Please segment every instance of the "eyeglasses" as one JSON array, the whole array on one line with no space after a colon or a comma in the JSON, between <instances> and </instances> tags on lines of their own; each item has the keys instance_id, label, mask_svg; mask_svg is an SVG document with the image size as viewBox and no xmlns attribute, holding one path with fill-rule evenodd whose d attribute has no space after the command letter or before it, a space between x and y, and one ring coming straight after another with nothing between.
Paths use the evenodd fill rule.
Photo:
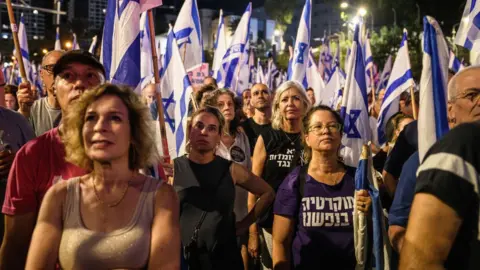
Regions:
<instances>
[{"instance_id":1,"label":"eyeglasses","mask_svg":"<svg viewBox=\"0 0 480 270\"><path fill-rule=\"evenodd\" d=\"M46 65L42 66L42 69L46 71L51 74L53 73L54 66L56 65L53 64L49 64L51 65Z\"/></svg>"},{"instance_id":2,"label":"eyeglasses","mask_svg":"<svg viewBox=\"0 0 480 270\"><path fill-rule=\"evenodd\" d=\"M474 104L475 104L479 101L480 95L480 89L469 89L467 90L459 95L458 95L454 98L461 99L465 99L469 100Z\"/></svg>"},{"instance_id":3,"label":"eyeglasses","mask_svg":"<svg viewBox=\"0 0 480 270\"><path fill-rule=\"evenodd\" d=\"M333 133L334 132L338 132L341 130L342 126L340 123L328 123L330 124L322 125L324 124L319 124L312 126L308 129L308 132L312 132L317 135L321 134L325 127L329 132Z\"/></svg>"}]
</instances>

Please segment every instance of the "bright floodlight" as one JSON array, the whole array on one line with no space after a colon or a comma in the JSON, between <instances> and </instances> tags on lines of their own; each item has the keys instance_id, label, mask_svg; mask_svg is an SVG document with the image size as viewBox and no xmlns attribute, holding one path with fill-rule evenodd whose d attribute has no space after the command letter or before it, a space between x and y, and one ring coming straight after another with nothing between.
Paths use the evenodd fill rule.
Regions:
<instances>
[{"instance_id":1,"label":"bright floodlight","mask_svg":"<svg viewBox=\"0 0 480 270\"><path fill-rule=\"evenodd\" d=\"M352 18L351 22L354 26L358 24L359 22L360 24L360 18L358 16L354 16L356 17Z\"/></svg>"},{"instance_id":2,"label":"bright floodlight","mask_svg":"<svg viewBox=\"0 0 480 270\"><path fill-rule=\"evenodd\" d=\"M33 14L37 15L38 14L38 10L33 10Z\"/></svg>"},{"instance_id":3,"label":"bright floodlight","mask_svg":"<svg viewBox=\"0 0 480 270\"><path fill-rule=\"evenodd\" d=\"M359 7L358 14L363 17L367 14L367 10L365 8L361 7L360 9Z\"/></svg>"},{"instance_id":4,"label":"bright floodlight","mask_svg":"<svg viewBox=\"0 0 480 270\"><path fill-rule=\"evenodd\" d=\"M43 54L47 54L48 52L48 50L47 49L43 49L42 52Z\"/></svg>"},{"instance_id":5,"label":"bright floodlight","mask_svg":"<svg viewBox=\"0 0 480 270\"><path fill-rule=\"evenodd\" d=\"M68 41L65 43L65 47L69 49L72 47L72 43Z\"/></svg>"},{"instance_id":6,"label":"bright floodlight","mask_svg":"<svg viewBox=\"0 0 480 270\"><path fill-rule=\"evenodd\" d=\"M349 6L350 5L346 2L342 2L340 5L341 8L344 9L348 8Z\"/></svg>"}]
</instances>

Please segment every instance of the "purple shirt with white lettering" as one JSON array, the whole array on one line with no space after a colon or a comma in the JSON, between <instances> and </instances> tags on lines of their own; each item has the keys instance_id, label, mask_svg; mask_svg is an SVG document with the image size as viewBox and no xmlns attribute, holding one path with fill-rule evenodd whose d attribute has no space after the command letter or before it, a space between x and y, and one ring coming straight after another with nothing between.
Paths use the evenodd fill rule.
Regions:
<instances>
[{"instance_id":1,"label":"purple shirt with white lettering","mask_svg":"<svg viewBox=\"0 0 480 270\"><path fill-rule=\"evenodd\" d=\"M274 208L274 214L293 218L297 221L292 246L293 262L296 269L354 269L356 264L354 252L353 228L354 190L354 178L347 174L343 178L337 185L331 186L318 182L309 175L305 175L304 196L300 199L300 194L298 190L298 177L301 167L297 167L286 177L277 192Z\"/></svg>"}]
</instances>

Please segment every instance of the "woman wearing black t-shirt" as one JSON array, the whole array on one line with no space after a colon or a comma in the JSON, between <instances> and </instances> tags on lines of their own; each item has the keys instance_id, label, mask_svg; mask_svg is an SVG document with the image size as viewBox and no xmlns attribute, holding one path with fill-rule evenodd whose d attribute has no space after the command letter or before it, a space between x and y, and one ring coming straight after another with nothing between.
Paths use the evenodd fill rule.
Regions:
<instances>
[{"instance_id":1,"label":"woman wearing black t-shirt","mask_svg":"<svg viewBox=\"0 0 480 270\"><path fill-rule=\"evenodd\" d=\"M253 173L261 177L276 191L283 180L300 162L302 147L301 139L302 119L310 107L310 103L302 86L296 82L288 81L280 85L276 92L272 106L272 129L268 129L260 135L254 149L252 163L252 169ZM262 242L261 259L264 269L272 269L271 255L272 247L271 231L273 223L273 214L270 208L269 212L250 227L249 246L249 253L256 259L259 254L258 238L260 233ZM254 194L249 194L249 209L255 204L257 198Z\"/></svg>"},{"instance_id":2,"label":"woman wearing black t-shirt","mask_svg":"<svg viewBox=\"0 0 480 270\"><path fill-rule=\"evenodd\" d=\"M242 166L215 155L216 148L220 142L221 135L225 125L225 120L222 114L218 109L206 106L193 113L191 125L189 131L187 150L188 154L174 160L174 187L178 195L180 203L180 214L181 238L184 249L184 255L190 270L208 270L221 269L244 270L243 264L235 236L245 233L250 225L259 217L263 215L273 201L274 195L272 188L261 179L250 172ZM235 184L260 197L257 203L241 221L235 222L234 206L235 194Z\"/></svg>"}]
</instances>

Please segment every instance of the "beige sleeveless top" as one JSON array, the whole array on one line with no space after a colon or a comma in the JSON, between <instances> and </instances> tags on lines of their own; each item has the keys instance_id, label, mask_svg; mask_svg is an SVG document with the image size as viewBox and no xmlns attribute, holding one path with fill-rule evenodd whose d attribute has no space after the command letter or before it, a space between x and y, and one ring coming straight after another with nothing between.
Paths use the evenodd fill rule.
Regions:
<instances>
[{"instance_id":1,"label":"beige sleeveless top","mask_svg":"<svg viewBox=\"0 0 480 270\"><path fill-rule=\"evenodd\" d=\"M93 231L86 228L83 223L80 212L80 193L79 178L75 178L68 181L67 188L67 195L64 207L63 218L63 231L59 251L59 260L60 264L63 269L131 269L142 268L147 265L150 251L151 233L151 229L154 213L155 193L163 182L147 176L132 219L126 227L107 233Z\"/></svg>"}]
</instances>

